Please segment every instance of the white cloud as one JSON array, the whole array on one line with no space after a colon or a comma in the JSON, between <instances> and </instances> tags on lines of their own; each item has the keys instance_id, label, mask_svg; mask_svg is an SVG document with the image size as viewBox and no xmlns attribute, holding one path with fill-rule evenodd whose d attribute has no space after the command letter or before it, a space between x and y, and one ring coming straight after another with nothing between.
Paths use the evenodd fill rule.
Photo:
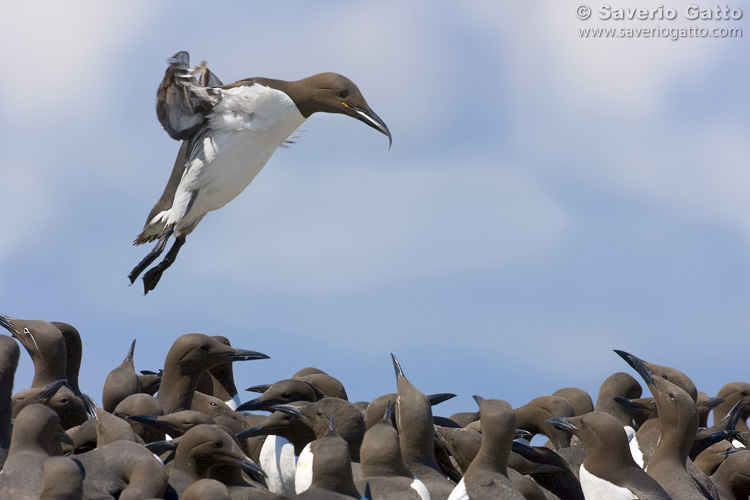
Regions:
<instances>
[{"instance_id":1,"label":"white cloud","mask_svg":"<svg viewBox=\"0 0 750 500\"><path fill-rule=\"evenodd\" d=\"M3 103L5 117L21 123L48 123L51 115L67 112L78 118L97 111L96 107L83 105L88 99L93 101L106 92L116 74L123 70L122 53L150 21L157 6L146 2L111 3L91 1L66 2L36 1L5 3L2 8L2 28L0 32L0 44L6 49L3 54L3 63L7 74L0 82L0 99Z\"/></svg>"},{"instance_id":2,"label":"white cloud","mask_svg":"<svg viewBox=\"0 0 750 500\"><path fill-rule=\"evenodd\" d=\"M562 2L545 3L536 9L530 9L528 4L507 5L494 2L475 1L467 3L470 7L463 12L484 32L490 46L495 47L517 95L513 101L523 110L529 110L529 102L541 88L553 93L553 103L566 111L617 117L621 119L649 116L663 112L665 100L681 82L708 77L715 66L732 61L730 53L742 50L738 39L713 40L698 38L683 39L676 42L657 38L581 38L578 29L591 27L620 28L658 28L660 21L599 21L594 14L588 21L580 21L575 14L576 5ZM642 2L635 0L618 3L617 7L643 7ZM687 21L679 20L673 24L663 23L665 27L685 26ZM595 12L600 4L590 4Z\"/></svg>"},{"instance_id":3,"label":"white cloud","mask_svg":"<svg viewBox=\"0 0 750 500\"><path fill-rule=\"evenodd\" d=\"M728 224L750 237L748 222L748 170L742 166L749 154L743 138L750 132L747 121L738 121L732 111L737 105L719 92L714 82L743 55L743 39L583 39L578 36L579 27L657 27L660 21L603 22L594 18L582 22L575 17L575 4L547 3L535 10L521 4L509 5L476 1L465 11L496 49L512 91L507 97L513 109L513 141L530 167L552 170L661 207L690 218L707 219L723 225ZM695 25L681 18L686 1L674 4L681 17L673 23L661 22L667 27ZM745 23L704 23L700 26L744 27ZM644 7L640 1L619 2L617 7ZM600 4L590 4L595 11Z\"/></svg>"}]
</instances>

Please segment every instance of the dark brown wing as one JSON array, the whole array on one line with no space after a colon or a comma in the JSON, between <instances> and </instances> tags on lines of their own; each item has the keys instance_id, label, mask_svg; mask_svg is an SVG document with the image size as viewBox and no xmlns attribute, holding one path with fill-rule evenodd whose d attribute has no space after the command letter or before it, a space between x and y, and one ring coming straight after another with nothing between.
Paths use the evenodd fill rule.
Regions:
<instances>
[{"instance_id":1,"label":"dark brown wing","mask_svg":"<svg viewBox=\"0 0 750 500\"><path fill-rule=\"evenodd\" d=\"M196 71L189 69L189 54L183 51L178 53L168 60L169 64L164 77L157 91L157 100L156 105L157 117L164 128L173 139L184 140L189 138L198 131L205 121L205 117L221 99L220 91L212 88L214 83L221 83L219 79L202 64ZM203 69L200 82L195 78L194 73Z\"/></svg>"}]
</instances>

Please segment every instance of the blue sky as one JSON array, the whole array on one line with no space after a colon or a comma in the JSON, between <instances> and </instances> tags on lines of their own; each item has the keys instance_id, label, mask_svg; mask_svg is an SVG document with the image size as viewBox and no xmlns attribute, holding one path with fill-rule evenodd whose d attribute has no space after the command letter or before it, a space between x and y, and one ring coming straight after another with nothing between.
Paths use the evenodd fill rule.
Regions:
<instances>
[{"instance_id":1,"label":"blue sky","mask_svg":"<svg viewBox=\"0 0 750 500\"><path fill-rule=\"evenodd\" d=\"M0 79L3 207L0 216L0 312L12 317L70 322L80 330L84 343L81 388L98 399L106 374L120 363L134 337L136 369L159 369L174 338L190 331L229 337L234 346L263 351L272 358L235 366L239 389L288 377L304 366L316 366L341 379L353 400L368 400L396 389L389 353L398 355L407 376L425 393L454 392L460 396L438 408L441 415L476 408L470 395L506 399L515 407L562 387L579 385L593 395L610 372L631 370L611 350L620 349L687 372L700 389L714 395L725 382L747 379L746 368L732 356L747 349L750 306L750 127L748 15L737 21L686 21L683 1L668 4L680 13L677 20L609 21L597 20L598 3L590 20L578 20L573 2L286 2L215 2L129 2L117 5L92 2L11 3L0 8L0 41L6 77ZM291 80L331 70L351 77L393 133L393 147L370 127L342 116L315 115L304 124L294 147L277 151L249 188L223 209L205 217L155 291L143 297L141 283L128 287L127 273L150 249L130 245L166 183L179 145L161 129L154 112L155 93L171 54L187 49L194 63L204 60L225 83L256 75ZM743 29L742 38L585 39L578 29L691 27ZM33 367L25 354L17 372L16 391L29 386ZM612 3L613 7L642 7L636 2Z\"/></svg>"}]
</instances>

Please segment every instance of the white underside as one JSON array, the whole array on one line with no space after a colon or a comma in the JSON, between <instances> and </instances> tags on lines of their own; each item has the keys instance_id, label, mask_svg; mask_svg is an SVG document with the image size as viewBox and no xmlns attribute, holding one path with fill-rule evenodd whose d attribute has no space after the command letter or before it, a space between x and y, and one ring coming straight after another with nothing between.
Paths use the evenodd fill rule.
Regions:
<instances>
[{"instance_id":1,"label":"white underside","mask_svg":"<svg viewBox=\"0 0 750 500\"><path fill-rule=\"evenodd\" d=\"M625 430L627 438L629 442L635 437L636 433L635 429L632 427L628 425L622 427Z\"/></svg>"},{"instance_id":2,"label":"white underside","mask_svg":"<svg viewBox=\"0 0 750 500\"><path fill-rule=\"evenodd\" d=\"M311 443L308 443L300 454L297 463L295 478L295 491L297 495L309 489L312 483L313 475L313 453L311 450Z\"/></svg>"},{"instance_id":3,"label":"white underside","mask_svg":"<svg viewBox=\"0 0 750 500\"><path fill-rule=\"evenodd\" d=\"M618 486L610 482L596 476L588 472L582 464L579 469L580 483L586 500L637 500L637 496L628 489L624 487Z\"/></svg>"},{"instance_id":4,"label":"white underside","mask_svg":"<svg viewBox=\"0 0 750 500\"><path fill-rule=\"evenodd\" d=\"M225 404L230 407L233 411L241 404L241 402L238 395L234 394L231 399L225 401Z\"/></svg>"},{"instance_id":5,"label":"white underside","mask_svg":"<svg viewBox=\"0 0 750 500\"><path fill-rule=\"evenodd\" d=\"M160 222L170 225L175 224L177 235L188 233L207 212L221 208L244 190L260 171L274 152L304 121L293 101L283 92L258 85L239 87L223 91L223 99L208 118L211 129L190 152L182 178L175 194L171 208L156 215L151 222Z\"/></svg>"},{"instance_id":6,"label":"white underside","mask_svg":"<svg viewBox=\"0 0 750 500\"><path fill-rule=\"evenodd\" d=\"M294 454L294 447L288 440L280 436L272 435L267 436L261 449L259 459L261 467L266 474L266 481L268 489L275 494L280 494L291 497L295 495L295 482L296 466L297 460Z\"/></svg>"},{"instance_id":7,"label":"white underside","mask_svg":"<svg viewBox=\"0 0 750 500\"><path fill-rule=\"evenodd\" d=\"M448 498L448 500L470 500L466 487L463 477L458 484L454 488Z\"/></svg>"},{"instance_id":8,"label":"white underside","mask_svg":"<svg viewBox=\"0 0 750 500\"><path fill-rule=\"evenodd\" d=\"M422 500L431 500L431 498L428 490L422 481L415 477L414 477L410 487L416 491L419 495Z\"/></svg>"},{"instance_id":9,"label":"white underside","mask_svg":"<svg viewBox=\"0 0 750 500\"><path fill-rule=\"evenodd\" d=\"M640 449L638 441L635 437L629 443L630 451L633 458L636 463L643 469L644 467L644 457L642 452Z\"/></svg>"}]
</instances>

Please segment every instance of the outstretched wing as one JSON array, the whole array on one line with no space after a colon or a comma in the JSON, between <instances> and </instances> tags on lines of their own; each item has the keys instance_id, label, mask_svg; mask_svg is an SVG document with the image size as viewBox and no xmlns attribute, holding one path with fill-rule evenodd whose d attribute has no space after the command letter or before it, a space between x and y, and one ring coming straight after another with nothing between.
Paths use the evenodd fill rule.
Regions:
<instances>
[{"instance_id":1,"label":"outstretched wing","mask_svg":"<svg viewBox=\"0 0 750 500\"><path fill-rule=\"evenodd\" d=\"M189 65L189 53L182 51L168 60L169 64L164 77L158 89L156 106L157 116L160 122L169 135L176 140L183 140L188 139L200 129L204 122L206 115L210 113L213 107L221 101L221 92L213 87L221 85L221 81L205 66L205 62L192 70ZM194 75L201 71L200 82Z\"/></svg>"},{"instance_id":2,"label":"outstretched wing","mask_svg":"<svg viewBox=\"0 0 750 500\"><path fill-rule=\"evenodd\" d=\"M203 128L205 117L221 99L221 92L214 88L222 85L221 80L208 69L205 62L192 69L189 66L189 53L182 51L168 60L169 65L157 92L157 117L164 128L173 139L183 141L174 164L170 177L163 193L149 214L142 232L133 243L141 244L159 239L164 225L161 221L154 221L155 216L170 208L189 157L189 149L193 143L190 139L194 138ZM196 79L194 75L199 73L200 77Z\"/></svg>"}]
</instances>

